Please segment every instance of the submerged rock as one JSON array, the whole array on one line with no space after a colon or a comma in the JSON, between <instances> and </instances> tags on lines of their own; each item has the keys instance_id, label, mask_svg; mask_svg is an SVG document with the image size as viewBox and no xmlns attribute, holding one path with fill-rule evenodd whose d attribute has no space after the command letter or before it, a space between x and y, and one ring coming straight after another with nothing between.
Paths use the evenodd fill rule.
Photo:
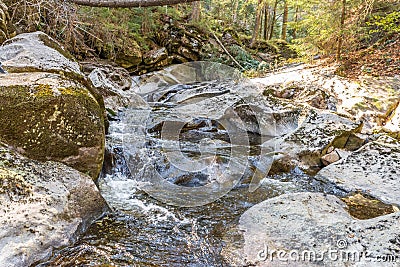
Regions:
<instances>
[{"instance_id":1,"label":"submerged rock","mask_svg":"<svg viewBox=\"0 0 400 267\"><path fill-rule=\"evenodd\" d=\"M68 245L95 219L99 217L106 209L106 205L97 188L90 177L60 163L49 161L42 163L28 159L0 145L0 266L18 267L23 267L31 265L50 256L53 249Z\"/></svg>"},{"instance_id":2,"label":"submerged rock","mask_svg":"<svg viewBox=\"0 0 400 267\"><path fill-rule=\"evenodd\" d=\"M344 202L334 196L317 193L293 193L283 195L263 202L252 207L241 216L239 223L239 230L242 231L244 240L241 246L230 244L225 248L223 253L232 266L323 266L369 266L367 264L373 262L375 266L396 266L394 261L379 262L378 257L399 257L400 241L398 237L398 230L400 226L400 213L398 212L366 220L358 220L351 217Z\"/></svg>"}]
</instances>

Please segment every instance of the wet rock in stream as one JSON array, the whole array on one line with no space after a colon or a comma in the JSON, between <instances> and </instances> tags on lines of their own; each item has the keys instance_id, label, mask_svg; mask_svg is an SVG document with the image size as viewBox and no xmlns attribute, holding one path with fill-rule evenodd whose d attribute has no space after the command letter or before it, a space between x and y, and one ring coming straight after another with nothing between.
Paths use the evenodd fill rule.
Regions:
<instances>
[{"instance_id":1,"label":"wet rock in stream","mask_svg":"<svg viewBox=\"0 0 400 267\"><path fill-rule=\"evenodd\" d=\"M60 163L49 161L43 163L28 159L9 149L0 144L0 266L30 266L43 259L49 257L54 249L68 245L73 241L96 219L106 210L107 205L90 177Z\"/></svg>"},{"instance_id":2,"label":"wet rock in stream","mask_svg":"<svg viewBox=\"0 0 400 267\"><path fill-rule=\"evenodd\" d=\"M149 182L154 186L160 176L162 180L171 182L171 185L185 185L189 188L202 185L204 189L210 184L220 187L233 188L241 178L249 164L250 153L258 153L259 161L266 165L272 162L261 157L272 157L265 154L271 152L273 148L259 146L265 141L272 138L275 134L274 116L268 103L261 108L246 102L246 97L260 95L258 88L239 74L229 68L224 72L225 66L205 62L199 63L187 64L186 69L181 65L157 73L152 77L145 79L135 92L148 102L150 108L146 110L148 116L133 107L127 109L123 115L122 121L127 125L125 141L125 155L135 179L144 183ZM269 169L260 167L265 176ZM209 69L221 68L215 73ZM180 71L178 76L171 75ZM220 190L212 187L209 190ZM257 145L259 149L251 149ZM213 197L206 200L211 202Z\"/></svg>"},{"instance_id":3,"label":"wet rock in stream","mask_svg":"<svg viewBox=\"0 0 400 267\"><path fill-rule=\"evenodd\" d=\"M366 220L353 219L347 211L347 207L344 202L332 195L327 195L319 193L297 193L293 194L286 194L263 202L252 207L241 216L238 226L244 237L243 247L239 247L228 244L223 253L231 266L352 266L368 266L372 261L375 266L396 266L395 261L391 262L378 261L379 257L385 257L392 255L393 259L399 256L400 242L398 231L400 224L400 213L398 212Z\"/></svg>"}]
</instances>

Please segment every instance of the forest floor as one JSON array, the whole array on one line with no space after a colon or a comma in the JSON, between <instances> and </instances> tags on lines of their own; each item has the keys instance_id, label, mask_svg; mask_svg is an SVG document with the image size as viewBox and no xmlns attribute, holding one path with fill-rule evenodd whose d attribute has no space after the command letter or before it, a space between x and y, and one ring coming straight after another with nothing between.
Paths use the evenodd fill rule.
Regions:
<instances>
[{"instance_id":1,"label":"forest floor","mask_svg":"<svg viewBox=\"0 0 400 267\"><path fill-rule=\"evenodd\" d=\"M345 54L343 58L343 62L337 71L337 74L353 80L357 80L359 76L366 75L377 77L386 76L392 77L396 75L400 75L400 33L377 47L371 47L355 52Z\"/></svg>"}]
</instances>

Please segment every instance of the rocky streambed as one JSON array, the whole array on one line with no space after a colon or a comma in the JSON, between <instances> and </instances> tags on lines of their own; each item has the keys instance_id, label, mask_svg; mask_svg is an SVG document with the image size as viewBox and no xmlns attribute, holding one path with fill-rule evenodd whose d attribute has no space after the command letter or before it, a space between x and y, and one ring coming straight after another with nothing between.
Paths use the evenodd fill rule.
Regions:
<instances>
[{"instance_id":1,"label":"rocky streambed","mask_svg":"<svg viewBox=\"0 0 400 267\"><path fill-rule=\"evenodd\" d=\"M360 83L348 81L333 74L335 69L300 66L284 69L268 76L250 81L231 68L216 63L198 62L172 66L161 71L133 78L123 69L111 66L85 63L82 68L52 40L39 32L16 37L1 47L0 60L10 73L0 77L2 92L0 115L2 149L0 171L3 221L0 238L0 262L8 266L175 266L370 266L398 266L400 253L398 180L400 176L399 165L399 77L379 78L363 77ZM97 181L103 154L103 137L108 124L103 168ZM95 220L107 207L111 208L99 219ZM104 126L103 109L109 119ZM42 55L34 51L48 51Z\"/></svg>"},{"instance_id":2,"label":"rocky streambed","mask_svg":"<svg viewBox=\"0 0 400 267\"><path fill-rule=\"evenodd\" d=\"M201 62L174 66L153 74L136 78L130 90L121 91L111 99L107 100L112 120L107 140L106 159L99 185L102 194L114 211L91 227L77 243L58 252L46 265L91 264L107 263L119 266L308 266L315 265L338 266L368 266L372 261L375 266L396 266L399 253L397 183L399 177L397 132L388 130L387 126L396 122L399 82L395 79L377 79L365 78L364 84L355 84L332 74L333 70L300 66L284 70L265 78L249 81L233 70L220 65ZM221 198L213 199L224 186L217 187L216 191L208 190L207 185L225 185L228 171L230 177L235 177L235 170L241 173ZM117 109L115 103L126 103L127 108ZM234 146L244 146L248 148L235 153ZM227 121L235 121L237 127L229 128ZM106 78L97 87L105 89ZM235 141L235 135L240 137L241 142ZM204 191L209 198L204 200Z\"/></svg>"}]
</instances>

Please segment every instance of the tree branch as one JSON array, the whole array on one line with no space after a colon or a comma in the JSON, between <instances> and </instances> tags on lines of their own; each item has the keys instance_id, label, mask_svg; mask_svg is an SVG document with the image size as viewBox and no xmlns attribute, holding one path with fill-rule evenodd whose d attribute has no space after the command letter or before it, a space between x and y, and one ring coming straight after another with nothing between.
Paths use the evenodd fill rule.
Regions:
<instances>
[{"instance_id":1,"label":"tree branch","mask_svg":"<svg viewBox=\"0 0 400 267\"><path fill-rule=\"evenodd\" d=\"M126 8L139 7L162 6L167 5L173 5L183 3L187 3L197 1L199 0L67 0L69 1L76 4L85 6L98 7L108 7L113 8L122 7Z\"/></svg>"}]
</instances>

